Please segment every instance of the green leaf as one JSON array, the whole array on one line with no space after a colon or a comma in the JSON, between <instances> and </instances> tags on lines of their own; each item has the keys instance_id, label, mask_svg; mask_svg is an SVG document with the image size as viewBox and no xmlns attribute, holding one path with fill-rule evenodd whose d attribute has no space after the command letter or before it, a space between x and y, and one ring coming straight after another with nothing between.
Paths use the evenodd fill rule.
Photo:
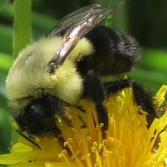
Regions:
<instances>
[{"instance_id":1,"label":"green leaf","mask_svg":"<svg viewBox=\"0 0 167 167\"><path fill-rule=\"evenodd\" d=\"M145 49L147 50L143 50L142 66L146 67L151 69L158 70L162 71L167 72L167 53L166 51L151 49Z\"/></svg>"},{"instance_id":2,"label":"green leaf","mask_svg":"<svg viewBox=\"0 0 167 167\"><path fill-rule=\"evenodd\" d=\"M15 0L15 10L14 27L14 57L16 57L21 50L29 43L30 43L31 39L31 0Z\"/></svg>"},{"instance_id":3,"label":"green leaf","mask_svg":"<svg viewBox=\"0 0 167 167\"><path fill-rule=\"evenodd\" d=\"M0 0L0 11L1 9L1 8L10 0Z\"/></svg>"},{"instance_id":4,"label":"green leaf","mask_svg":"<svg viewBox=\"0 0 167 167\"><path fill-rule=\"evenodd\" d=\"M4 71L3 72L7 73L12 64L13 61L13 57L11 55L3 53L3 54L0 55L0 71Z\"/></svg>"},{"instance_id":5,"label":"green leaf","mask_svg":"<svg viewBox=\"0 0 167 167\"><path fill-rule=\"evenodd\" d=\"M7 53L12 53L12 43L13 39L12 38L13 30L12 28L8 26L0 25L0 53L4 52ZM1 56L0 54L0 58L1 60Z\"/></svg>"},{"instance_id":6,"label":"green leaf","mask_svg":"<svg viewBox=\"0 0 167 167\"><path fill-rule=\"evenodd\" d=\"M6 98L6 94L5 85L5 80L6 76L2 73L0 73L0 96L3 96L1 97ZM2 98L0 98L0 105L2 105L3 101L2 103Z\"/></svg>"}]
</instances>

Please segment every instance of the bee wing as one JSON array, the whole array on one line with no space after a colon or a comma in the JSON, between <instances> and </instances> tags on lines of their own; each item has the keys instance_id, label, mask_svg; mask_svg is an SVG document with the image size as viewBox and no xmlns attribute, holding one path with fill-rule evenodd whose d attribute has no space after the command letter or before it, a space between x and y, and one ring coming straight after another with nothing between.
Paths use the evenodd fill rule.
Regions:
<instances>
[{"instance_id":1,"label":"bee wing","mask_svg":"<svg viewBox=\"0 0 167 167\"><path fill-rule=\"evenodd\" d=\"M110 14L114 11L117 6L113 7L103 8L96 4L97 5L93 5L82 8L70 14L63 18L59 24L55 27L56 29L51 32L49 36L62 35L63 33L63 39L62 43L57 51L55 56L54 57L50 62L51 67L52 66L54 65L55 66L63 63L66 58L68 55L72 50L74 48L77 41L99 24Z\"/></svg>"},{"instance_id":2,"label":"bee wing","mask_svg":"<svg viewBox=\"0 0 167 167\"><path fill-rule=\"evenodd\" d=\"M85 16L91 12L89 11L96 9L96 8L100 8L100 5L98 4L92 4L94 5L87 6L80 9L71 13L60 20L60 21L51 31L48 36L53 36L53 37L58 35L62 35L64 33L61 33L67 30L76 24L77 24L77 22L83 18Z\"/></svg>"}]
</instances>

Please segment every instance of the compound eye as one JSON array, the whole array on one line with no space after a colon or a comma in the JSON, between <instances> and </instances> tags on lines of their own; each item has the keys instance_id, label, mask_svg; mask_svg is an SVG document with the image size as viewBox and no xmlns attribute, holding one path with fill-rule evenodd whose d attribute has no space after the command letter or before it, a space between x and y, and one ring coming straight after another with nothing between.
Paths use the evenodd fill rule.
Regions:
<instances>
[{"instance_id":1,"label":"compound eye","mask_svg":"<svg viewBox=\"0 0 167 167\"><path fill-rule=\"evenodd\" d=\"M53 116L54 112L52 108L50 106L50 102L49 104L48 100L44 99L39 99L33 102L29 105L27 107L24 114L24 115L27 119L28 117L33 119L33 118L37 119L46 118Z\"/></svg>"},{"instance_id":2,"label":"compound eye","mask_svg":"<svg viewBox=\"0 0 167 167\"><path fill-rule=\"evenodd\" d=\"M37 103L35 103L30 106L29 107L27 112L29 113L27 114L32 114L32 115L40 117L44 117L45 115L45 106L44 108L43 104Z\"/></svg>"}]
</instances>

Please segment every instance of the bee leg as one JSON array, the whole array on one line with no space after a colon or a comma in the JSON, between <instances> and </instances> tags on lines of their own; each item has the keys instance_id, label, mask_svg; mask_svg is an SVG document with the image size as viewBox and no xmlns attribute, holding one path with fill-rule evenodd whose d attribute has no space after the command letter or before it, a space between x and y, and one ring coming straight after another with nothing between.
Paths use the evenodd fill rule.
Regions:
<instances>
[{"instance_id":1,"label":"bee leg","mask_svg":"<svg viewBox=\"0 0 167 167\"><path fill-rule=\"evenodd\" d=\"M157 118L157 114L155 109L155 105L153 101L151 93L149 92L143 87L135 82L132 82L132 86L135 102L136 100L136 103L142 107L142 109L148 113L147 118L148 128L149 128L154 119Z\"/></svg>"},{"instance_id":2,"label":"bee leg","mask_svg":"<svg viewBox=\"0 0 167 167\"><path fill-rule=\"evenodd\" d=\"M107 110L103 103L105 98L105 95L103 90L103 86L99 78L95 76L93 72L91 71L90 70L85 78L84 83L84 89L83 98L89 98L94 102L96 109L97 114L99 121L99 123L104 123L104 126L102 128L102 134L105 139L106 133L105 135L105 130L109 129L108 128L108 115Z\"/></svg>"},{"instance_id":3,"label":"bee leg","mask_svg":"<svg viewBox=\"0 0 167 167\"><path fill-rule=\"evenodd\" d=\"M137 104L138 105L142 107L142 109L148 113L147 118L148 127L150 127L150 126L153 121L157 116L155 108L155 105L153 101L151 93L149 92L143 87L135 82L133 82L129 79L122 79L122 80L110 82L109 83L105 83L104 86L106 90L107 93L105 94L109 95L109 94L118 92L118 91L123 89L127 87L132 87L134 98L134 100Z\"/></svg>"},{"instance_id":4,"label":"bee leg","mask_svg":"<svg viewBox=\"0 0 167 167\"><path fill-rule=\"evenodd\" d=\"M110 82L104 83L104 86L106 94L109 95L113 93L117 93L119 91L123 89L131 86L131 81L128 79L121 79L123 80L118 80Z\"/></svg>"},{"instance_id":5,"label":"bee leg","mask_svg":"<svg viewBox=\"0 0 167 167\"><path fill-rule=\"evenodd\" d=\"M154 119L158 117L155 107L156 105L152 98L152 96L150 92L149 92L143 87L135 82L132 82L132 86L133 90L134 98L137 104L141 106L143 110L147 112L148 114L146 115L147 123L148 123L147 126L149 128L154 120ZM158 147L159 149L160 138L159 134L162 132L160 132L157 137L153 146L152 151L153 152L157 151ZM139 112L140 114L140 111Z\"/></svg>"}]
</instances>

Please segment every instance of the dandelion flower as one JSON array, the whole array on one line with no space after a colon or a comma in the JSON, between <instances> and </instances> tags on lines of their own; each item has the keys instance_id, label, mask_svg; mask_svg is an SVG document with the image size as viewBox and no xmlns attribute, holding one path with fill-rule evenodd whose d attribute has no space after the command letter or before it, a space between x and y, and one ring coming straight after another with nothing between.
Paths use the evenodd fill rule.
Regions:
<instances>
[{"instance_id":1,"label":"dandelion flower","mask_svg":"<svg viewBox=\"0 0 167 167\"><path fill-rule=\"evenodd\" d=\"M66 142L64 144L64 150L60 145L56 138L44 138L36 137L33 139L38 145L40 149L24 138L20 137L18 142L12 146L11 154L1 155L0 158L0 163L8 165L12 167L112 167L163 167L167 166L167 131L165 128L167 125L167 108L164 107L165 111L163 115L159 118L156 117L148 129L146 117L147 113L140 108L142 107L135 104L131 88L127 88L122 91L105 99L105 105L107 109L109 117L109 128L105 133L107 137L104 138L101 130L104 124L103 123L99 124L94 105L91 101L85 100L81 102L86 112L84 114L74 107L70 107L68 108L72 121L72 128L62 123L57 123L62 132L62 136ZM158 110L164 101L164 97L167 89L167 86L162 86L155 96L153 101L156 101L156 109Z\"/></svg>"}]
</instances>

